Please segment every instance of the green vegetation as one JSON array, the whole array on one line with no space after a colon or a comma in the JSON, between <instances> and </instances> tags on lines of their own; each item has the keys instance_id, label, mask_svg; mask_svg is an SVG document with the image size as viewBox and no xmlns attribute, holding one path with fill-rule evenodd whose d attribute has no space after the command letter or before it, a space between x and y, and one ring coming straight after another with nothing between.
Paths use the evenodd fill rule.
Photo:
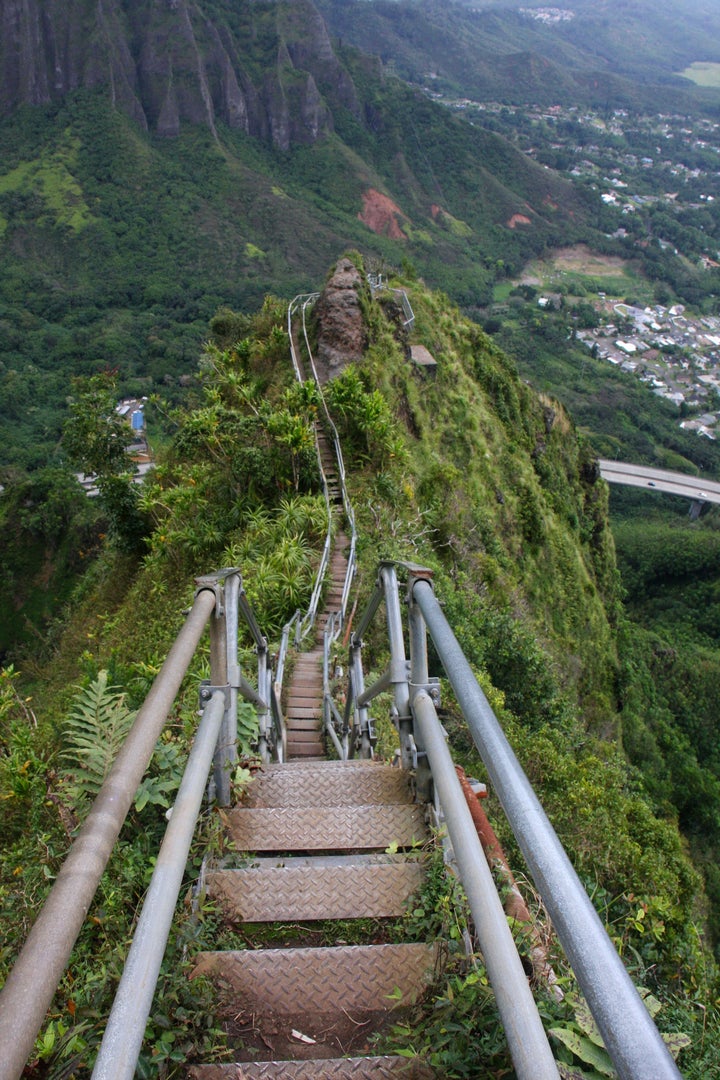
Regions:
<instances>
[{"instance_id":1,"label":"green vegetation","mask_svg":"<svg viewBox=\"0 0 720 1080\"><path fill-rule=\"evenodd\" d=\"M57 458L70 378L111 371L122 395L159 395L172 406L190 385L208 322L221 303L246 313L259 307L268 290L287 296L304 290L348 243L359 247L380 266L410 260L436 285L447 288L458 302L475 304L488 298L492 281L556 242L566 229L586 233L587 196L520 154L495 134L470 127L393 79L383 78L377 63L343 48L339 57L365 111L337 106L333 132L310 146L297 145L284 152L236 130L185 126L177 139L152 138L106 102L102 93L79 92L46 109L26 107L0 121L0 252L0 466L34 470ZM407 236L395 240L358 220L369 188L393 199L403 212ZM263 32L252 33L243 23L243 50L260 71L266 58ZM507 220L532 205L532 230L509 230ZM270 20L277 53L272 5L237 14L238 19Z\"/></svg>"},{"instance_id":2,"label":"green vegetation","mask_svg":"<svg viewBox=\"0 0 720 1080\"><path fill-rule=\"evenodd\" d=\"M672 805L698 865L702 868L712 906L710 923L716 942L720 934L720 880L716 868L720 850L717 807L720 794L720 760L717 749L716 690L720 676L720 626L718 606L718 516L714 510L692 524L684 516L652 505L644 497L642 511L634 500L617 499L615 532L628 613L634 624L628 633L623 680L624 744L632 761L641 769L657 806ZM649 710L640 705L645 698L653 703Z\"/></svg>"},{"instance_id":3,"label":"green vegetation","mask_svg":"<svg viewBox=\"0 0 720 1080\"><path fill-rule=\"evenodd\" d=\"M688 521L686 502L654 494L613 491L611 515L628 621L621 624L618 694L623 748L641 776L654 807L662 814L677 819L704 879L711 906L708 924L715 944L719 936L720 882L716 869L720 839L717 826L720 793L715 700L720 670L720 616L718 612L718 514L711 508L695 524ZM695 474L719 475L720 465L718 446L679 429L677 408L656 398L632 376L626 375L589 355L584 345L575 346L571 338L583 305L568 292L559 311L540 314L531 296L522 301L518 291L494 337L517 356L519 369L537 387L562 397L600 456L643 462Z\"/></svg>"},{"instance_id":4,"label":"green vegetation","mask_svg":"<svg viewBox=\"0 0 720 1080\"><path fill-rule=\"evenodd\" d=\"M360 601L371 591L379 557L405 558L431 566L445 610L517 753L634 976L663 1004L664 1027L692 1038L681 1065L691 1077L716 1068L716 1039L701 1034L716 1031L717 978L711 949L703 942L703 881L686 854L677 824L695 826L674 800L691 759L671 727L653 728L657 699L641 668L643 644L623 617L605 490L593 467L593 454L558 401L533 393L490 337L462 318L445 296L404 279L416 316L415 339L430 348L439 363L435 379L427 379L406 360L404 336L386 308L362 292L369 346L361 363L347 368L327 391L343 442L359 529ZM201 391L190 408L176 409L166 420L174 432L142 494L143 548L126 554L111 537L85 576L49 655L22 655L2 676L0 795L9 811L9 841L0 858L5 969L68 844L76 806L71 791L92 786L103 765L95 749L88 769L84 750L96 746L97 719L105 716L116 730L138 704L179 624L194 572L237 563L264 630L276 637L284 620L307 601L326 523L306 434L317 408L313 389L292 382L283 304L270 298L253 318L220 311L200 364ZM160 747L93 908L66 986L62 986L37 1052L55 1065L73 1053L90 1057L136 904L146 884L152 845L188 745L199 662ZM178 957L187 945L188 957L216 931L212 911L185 913L176 930L141 1069L163 1066L167 1076L195 1054L223 1053L210 1008L196 1018ZM431 1011L411 1019L411 1041L454 1076L465 1076L468 1039L501 1062L503 1053L483 972L451 967ZM456 757L480 777L483 768L446 689L444 717ZM436 883L436 897L415 907L418 935L435 919L454 920L447 885ZM549 1028L576 1029L573 1008L543 1003ZM659 799L664 774L656 757L675 738L673 790ZM380 631L371 628L366 643L368 664L382 669L384 647ZM521 876L521 859L490 798L491 815ZM637 764L632 769L619 746L621 733ZM472 1032L447 1026L473 1016ZM188 866L188 882L194 877L199 849ZM572 981L561 957L556 958L563 979ZM700 544L692 565L708 561ZM711 868L701 865L712 896Z\"/></svg>"},{"instance_id":5,"label":"green vegetation","mask_svg":"<svg viewBox=\"0 0 720 1080\"><path fill-rule=\"evenodd\" d=\"M7 487L0 500L0 657L19 644L25 644L37 637L42 640L50 624L69 597L75 582L95 555L102 540L103 523L74 476L59 468L46 468L27 478L19 477Z\"/></svg>"}]
</instances>

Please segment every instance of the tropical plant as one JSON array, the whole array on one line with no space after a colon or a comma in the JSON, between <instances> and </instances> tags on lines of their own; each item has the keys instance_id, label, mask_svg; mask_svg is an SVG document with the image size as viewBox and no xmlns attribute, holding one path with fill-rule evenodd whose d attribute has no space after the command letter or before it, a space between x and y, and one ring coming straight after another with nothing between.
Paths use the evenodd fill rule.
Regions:
<instances>
[{"instance_id":1,"label":"tropical plant","mask_svg":"<svg viewBox=\"0 0 720 1080\"><path fill-rule=\"evenodd\" d=\"M135 713L126 707L124 693L108 685L108 672L102 669L89 685L78 690L64 725L65 747L60 756L65 764L69 795L79 801L94 797L99 791L131 727Z\"/></svg>"},{"instance_id":2,"label":"tropical plant","mask_svg":"<svg viewBox=\"0 0 720 1080\"><path fill-rule=\"evenodd\" d=\"M573 1012L565 1026L554 1026L549 1033L561 1047L560 1052L559 1071L564 1080L603 1080L617 1075L597 1025L585 1000L578 993L568 993L563 1004ZM690 1037L682 1032L663 1034L664 1041L675 1058L692 1043ZM653 1020L662 1009L662 1003L646 989L641 987L640 993Z\"/></svg>"}]
</instances>

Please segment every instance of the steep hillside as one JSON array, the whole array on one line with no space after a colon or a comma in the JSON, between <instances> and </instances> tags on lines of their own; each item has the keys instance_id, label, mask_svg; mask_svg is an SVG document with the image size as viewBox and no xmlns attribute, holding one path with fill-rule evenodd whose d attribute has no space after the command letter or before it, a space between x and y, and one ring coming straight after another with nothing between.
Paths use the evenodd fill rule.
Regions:
<instances>
[{"instance_id":1,"label":"steep hillside","mask_svg":"<svg viewBox=\"0 0 720 1080\"><path fill-rule=\"evenodd\" d=\"M488 298L493 279L558 239L585 229L583 197L549 171L529 161L499 137L469 127L383 73L377 62L352 51L332 49L323 21L307 1L241 6L221 3L161 5L73 3L42 8L0 4L7 31L0 70L6 80L0 125L0 436L0 461L33 468L46 463L56 446L69 376L107 368L118 371L123 391L141 395L188 380L208 319L221 301L247 311L260 304L268 289L289 294L321 274L338 251L351 242L380 264L410 262L464 304ZM227 101L231 76L246 96L233 113ZM96 28L86 39L85 18Z\"/></svg>"},{"instance_id":2,"label":"steep hillside","mask_svg":"<svg viewBox=\"0 0 720 1080\"><path fill-rule=\"evenodd\" d=\"M522 761L636 977L664 1002L667 1029L689 1033L688 1074L699 1077L714 1067L712 1038L702 1041L702 1021L683 999L691 993L714 1031L714 966L695 929L700 881L688 862L670 810L659 817L624 759L619 744L617 625L621 618L613 549L607 521L607 490L561 405L536 395L519 380L507 358L442 295L402 279L416 314L412 343L425 345L438 363L434 379L412 364L393 294L370 295L357 254L344 277L353 275L365 345L325 388L342 443L359 527L359 604L373 586L379 558L408 559L434 568L438 594ZM212 323L213 339L201 358L202 398L174 416L175 434L135 507L145 529L144 558L123 556L110 543L85 578L52 656L17 658L23 682L7 671L2 681L0 794L9 808L1 866L5 940L16 940L65 847L69 784L58 757L68 708L80 708L103 670L136 704L180 622L194 572L237 564L262 626L274 641L284 620L308 598L326 523L309 433L317 404L312 387L295 386L288 357L284 303L271 299L251 318L225 310ZM98 1041L96 1018L106 992L95 976L98 923L104 943L125 939L134 905L113 883L143 893L149 838L159 830L196 707L190 690L153 767L150 800L136 811L80 946L68 1012L68 986L59 997L63 1020L90 1054ZM191 931L180 926L163 984L183 1029L175 1033L186 1061L219 1034L190 1010L178 952L202 946L205 923ZM443 715L456 755L476 772L481 769L449 697ZM166 1006L161 997L151 1024L147 1061L172 1062L165 1037ZM456 988L473 1017L471 1040L490 1024L470 986ZM319 303L315 333L329 349L328 304ZM371 632L366 643L368 659L382 671L382 639ZM32 695L36 729L25 720L26 696ZM79 680L86 686L82 697L70 687ZM417 1045L432 1042L432 1025Z\"/></svg>"}]
</instances>

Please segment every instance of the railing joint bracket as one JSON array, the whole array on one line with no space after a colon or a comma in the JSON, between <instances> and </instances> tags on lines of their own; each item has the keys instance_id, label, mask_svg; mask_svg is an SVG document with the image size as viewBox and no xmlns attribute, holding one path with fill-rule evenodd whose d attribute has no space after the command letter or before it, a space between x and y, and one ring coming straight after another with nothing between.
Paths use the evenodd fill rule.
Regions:
<instances>
[{"instance_id":1,"label":"railing joint bracket","mask_svg":"<svg viewBox=\"0 0 720 1080\"><path fill-rule=\"evenodd\" d=\"M229 706L231 686L229 684L219 685L214 685L208 680L202 680L199 689L199 711L202 713L216 691L221 692L225 700L225 710Z\"/></svg>"}]
</instances>

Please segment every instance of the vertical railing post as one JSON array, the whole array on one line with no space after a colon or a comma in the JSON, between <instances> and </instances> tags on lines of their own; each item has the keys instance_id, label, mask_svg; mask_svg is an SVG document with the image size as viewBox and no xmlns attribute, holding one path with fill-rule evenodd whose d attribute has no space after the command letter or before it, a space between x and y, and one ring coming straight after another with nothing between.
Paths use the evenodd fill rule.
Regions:
<instances>
[{"instance_id":1,"label":"vertical railing post","mask_svg":"<svg viewBox=\"0 0 720 1080\"><path fill-rule=\"evenodd\" d=\"M237 689L240 684L240 670L238 662L238 602L240 586L240 576L237 569L230 568L197 580L199 586L213 589L216 595L215 613L210 622L210 683L213 688L225 689L225 710L213 759L213 776L215 800L219 806L225 807L230 805L232 797L232 776L237 760Z\"/></svg>"},{"instance_id":2,"label":"vertical railing post","mask_svg":"<svg viewBox=\"0 0 720 1080\"><path fill-rule=\"evenodd\" d=\"M240 667L238 661L238 600L241 583L240 574L234 570L224 582L224 613L226 656L226 679L228 686L225 711L219 734L214 766L216 781L216 798L219 806L229 806L231 802L232 777L238 759L237 746L237 719L238 689L241 679Z\"/></svg>"},{"instance_id":3,"label":"vertical railing post","mask_svg":"<svg viewBox=\"0 0 720 1080\"><path fill-rule=\"evenodd\" d=\"M399 731L402 768L407 769L413 768L415 762L413 734L413 721L410 706L409 675L405 649L397 573L394 564L385 563L381 564L380 577L384 589L386 608L386 614L390 651L390 680L393 688L395 719Z\"/></svg>"},{"instance_id":4,"label":"vertical railing post","mask_svg":"<svg viewBox=\"0 0 720 1080\"><path fill-rule=\"evenodd\" d=\"M258 664L258 693L265 703L264 707L258 707L258 720L261 743L259 749L263 761L268 762L272 759L272 751L275 741L275 733L271 718L268 671L268 651L266 643L257 646Z\"/></svg>"},{"instance_id":5,"label":"vertical railing post","mask_svg":"<svg viewBox=\"0 0 720 1080\"><path fill-rule=\"evenodd\" d=\"M365 690L361 656L362 641L353 634L350 646L350 677L352 681L352 694L348 696L348 706L352 698L356 703ZM357 723L359 727L360 753L360 758L371 758L373 753L373 734L372 725L366 705L359 706L356 704ZM358 732L353 735L353 743L356 743Z\"/></svg>"},{"instance_id":6,"label":"vertical railing post","mask_svg":"<svg viewBox=\"0 0 720 1080\"><path fill-rule=\"evenodd\" d=\"M429 689L430 682L428 664L427 639L427 628L422 614L413 597L413 586L418 579L431 580L432 572L411 568L407 594L410 655L410 678L411 692L415 693L421 687ZM419 802L430 802L432 795L432 774L424 743L422 729L414 723L413 737L416 749L415 778L417 798Z\"/></svg>"}]
</instances>

